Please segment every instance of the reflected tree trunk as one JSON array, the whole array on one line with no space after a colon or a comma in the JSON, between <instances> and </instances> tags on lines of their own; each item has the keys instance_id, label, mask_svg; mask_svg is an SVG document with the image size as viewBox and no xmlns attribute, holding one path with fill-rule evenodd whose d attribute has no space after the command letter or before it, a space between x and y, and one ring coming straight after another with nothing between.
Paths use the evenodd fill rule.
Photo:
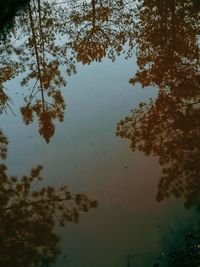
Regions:
<instances>
[{"instance_id":1,"label":"reflected tree trunk","mask_svg":"<svg viewBox=\"0 0 200 267\"><path fill-rule=\"evenodd\" d=\"M93 25L93 29L95 29L96 23L96 0L92 0L92 6L93 20L92 21Z\"/></svg>"},{"instance_id":2,"label":"reflected tree trunk","mask_svg":"<svg viewBox=\"0 0 200 267\"><path fill-rule=\"evenodd\" d=\"M38 52L37 42L34 26L33 18L32 16L31 7L29 3L28 8L29 14L30 24L32 35L34 46L36 58L38 74L40 83L41 94L42 102L43 111L45 111L45 106L44 104L45 102L43 88L41 72L40 63L39 50ZM38 7L40 4L40 0L38 0Z\"/></svg>"}]
</instances>

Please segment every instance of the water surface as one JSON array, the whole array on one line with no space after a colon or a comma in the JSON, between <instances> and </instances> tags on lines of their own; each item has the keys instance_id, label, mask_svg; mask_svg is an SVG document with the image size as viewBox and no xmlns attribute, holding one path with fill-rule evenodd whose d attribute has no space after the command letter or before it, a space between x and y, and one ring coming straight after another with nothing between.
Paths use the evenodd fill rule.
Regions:
<instances>
[{"instance_id":1,"label":"water surface","mask_svg":"<svg viewBox=\"0 0 200 267\"><path fill-rule=\"evenodd\" d=\"M199 128L200 124L199 99L200 78L199 73L199 5L197 1L116 1L102 0L57 2L44 0L31 0L18 7L1 26L0 97L0 154L1 158L0 171L1 182L0 201L1 216L0 260L1 266L14 267L38 266L106 267L199 266L199 225L198 227L200 154ZM2 4L2 12L10 9L9 4Z\"/></svg>"}]
</instances>

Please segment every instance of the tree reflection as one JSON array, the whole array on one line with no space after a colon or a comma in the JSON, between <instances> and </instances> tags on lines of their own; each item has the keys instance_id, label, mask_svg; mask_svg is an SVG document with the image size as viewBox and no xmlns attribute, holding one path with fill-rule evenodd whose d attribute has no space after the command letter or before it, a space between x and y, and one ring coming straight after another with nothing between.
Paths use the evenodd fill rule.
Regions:
<instances>
[{"instance_id":1,"label":"tree reflection","mask_svg":"<svg viewBox=\"0 0 200 267\"><path fill-rule=\"evenodd\" d=\"M168 246L162 253L158 259L157 263L154 264L153 267L198 267L200 264L200 256L199 252L200 246L200 226L195 227L191 225L192 226L179 230L179 232L175 232L173 236L174 237L173 244L173 245L169 247L169 244L165 244L165 247Z\"/></svg>"},{"instance_id":2,"label":"tree reflection","mask_svg":"<svg viewBox=\"0 0 200 267\"><path fill-rule=\"evenodd\" d=\"M6 1L0 0L0 42L5 40L7 35L8 31L12 29L14 22L14 18L19 10L23 9L23 5L24 5L30 0L23 0L17 1L19 0L8 0Z\"/></svg>"},{"instance_id":3,"label":"tree reflection","mask_svg":"<svg viewBox=\"0 0 200 267\"><path fill-rule=\"evenodd\" d=\"M28 31L30 30L31 34L29 37L28 42L23 44L24 48L19 49L23 49L23 53L20 53L20 60L25 61L26 66L28 66L30 71L29 75L22 80L21 84L27 86L30 80L34 80L34 84L31 89L31 94L25 98L26 106L22 107L21 110L24 122L29 125L33 120L33 114L37 115L39 122L39 131L48 144L55 131L55 127L53 122L56 118L63 122L65 105L63 97L61 93L60 88L66 85L66 82L62 74L59 65L67 65L67 70L69 74L75 71L72 59L68 60L66 54L67 48L65 44L61 45L56 44L56 29L54 26L50 27L54 22L52 18L56 10L50 8L49 4L45 2L43 3L39 0L36 2L32 1L28 6L28 16L29 24ZM31 55L34 56L32 62Z\"/></svg>"},{"instance_id":4,"label":"tree reflection","mask_svg":"<svg viewBox=\"0 0 200 267\"><path fill-rule=\"evenodd\" d=\"M72 56L68 60L67 51L67 45L58 43L59 32L58 31L59 26L58 19L60 14L59 9L45 1L36 0L38 1L31 1L27 6L27 12L24 12L20 17L16 19L16 26L13 32L13 36L5 42L1 49L2 55L2 63L1 73L2 79L0 80L1 88L0 88L3 93L3 83L15 77L21 73L24 73L21 83L22 86L26 86L29 92L25 98L25 104L21 109L24 122L28 124L32 122L35 115L38 117L39 125L39 131L48 144L55 131L54 120L63 121L64 117L65 103L60 89L67 84L61 70L61 66L66 66L66 70L69 75L76 71ZM16 30L16 35L22 34L22 41L12 39ZM1 93L2 102L5 108L5 94ZM16 29L18 28L20 32Z\"/></svg>"},{"instance_id":5,"label":"tree reflection","mask_svg":"<svg viewBox=\"0 0 200 267\"><path fill-rule=\"evenodd\" d=\"M6 137L1 129L0 130L0 158L5 159L6 159L7 153L7 149L8 141L7 137Z\"/></svg>"},{"instance_id":6,"label":"tree reflection","mask_svg":"<svg viewBox=\"0 0 200 267\"><path fill-rule=\"evenodd\" d=\"M69 221L78 222L80 211L87 211L91 208L97 205L96 201L91 201L86 195L82 194L72 195L68 188L64 186L57 190L53 187L49 186L34 190L34 184L41 179L40 172L42 168L41 166L32 169L30 174L19 178L11 176L8 176L6 166L2 164L0 166L0 181L1 185L0 190L0 208L1 212L0 225L0 230L1 234L0 239L0 250L1 248L0 262L1 266L20 266L36 266L43 257L50 262L54 260L59 253L58 245L59 239L54 230L57 220L62 227Z\"/></svg>"},{"instance_id":7,"label":"tree reflection","mask_svg":"<svg viewBox=\"0 0 200 267\"><path fill-rule=\"evenodd\" d=\"M139 69L134 77L129 81L134 85L139 82L143 87L154 85L158 86L158 98L154 101L152 100L148 103L141 103L140 106L132 111L132 116L126 118L119 123L117 129L117 135L130 140L132 150L138 149L148 155L158 156L160 164L163 166L162 176L159 182L157 200L159 201L173 194L177 198L182 197L186 198L185 205L187 208L193 206L200 208L200 141L200 101L199 94L200 90L199 57L199 13L196 7L196 1L183 1L166 1L143 1L138 10L138 15L140 19L136 30L137 42L137 53Z\"/></svg>"},{"instance_id":8,"label":"tree reflection","mask_svg":"<svg viewBox=\"0 0 200 267\"><path fill-rule=\"evenodd\" d=\"M41 176L42 165L32 169L29 175L25 175L20 178L7 175L7 168L5 164L0 164L0 211L1 215L0 220L0 265L8 267L17 267L38 266L42 258L49 263L55 260L59 253L59 239L55 231L56 225L64 226L68 222L78 222L80 212L86 212L91 208L95 208L98 202L90 200L85 194L72 194L66 186L61 187L57 189L51 186L42 187L37 184L42 179ZM1 157L6 158L6 146L8 143L6 138L1 131L0 141Z\"/></svg>"},{"instance_id":9,"label":"tree reflection","mask_svg":"<svg viewBox=\"0 0 200 267\"><path fill-rule=\"evenodd\" d=\"M2 56L1 63L0 86L0 111L5 110L9 103L9 97L5 94L4 85L7 81L11 80L23 73L21 85L26 87L29 91L24 99L25 104L21 109L24 123L28 125L33 122L35 115L38 119L39 127L39 132L48 144L55 131L54 119L57 119L62 122L64 118L65 103L60 89L66 85L66 74L64 74L62 66L66 66L66 71L68 75L76 72L75 67L76 61L88 64L94 61L101 61L103 57L107 57L113 60L121 53L126 51L126 56L130 55L133 45L133 36L132 34L134 26L133 9L133 3L126 1L95 0L87 1L67 1L67 3L59 4L53 1L33 0L26 7L26 11L16 18L15 23L16 25L11 34L4 43L0 49Z\"/></svg>"},{"instance_id":10,"label":"tree reflection","mask_svg":"<svg viewBox=\"0 0 200 267\"><path fill-rule=\"evenodd\" d=\"M10 103L11 105L11 101L12 102L10 98L6 93L3 84L9 80L13 79L15 76L15 74L13 68L15 68L17 67L13 62L13 66L12 64L5 66L1 68L0 77L0 116L5 110L6 112L7 108L11 108Z\"/></svg>"},{"instance_id":11,"label":"tree reflection","mask_svg":"<svg viewBox=\"0 0 200 267\"><path fill-rule=\"evenodd\" d=\"M78 5L78 1L70 1L72 10L70 14L70 29L69 36L70 34L71 47L75 53L76 59L84 64L89 64L94 61L101 61L105 56L113 60L122 52L124 52L124 46L126 42L130 53L133 46L133 38L132 33L135 25L133 16L134 6L133 2L117 0L112 1L108 0L92 0L88 2L83 1L83 3Z\"/></svg>"}]
</instances>

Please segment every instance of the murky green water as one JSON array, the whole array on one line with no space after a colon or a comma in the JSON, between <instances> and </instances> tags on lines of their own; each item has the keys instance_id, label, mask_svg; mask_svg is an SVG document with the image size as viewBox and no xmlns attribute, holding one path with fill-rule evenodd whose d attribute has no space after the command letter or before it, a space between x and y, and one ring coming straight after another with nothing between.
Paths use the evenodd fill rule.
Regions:
<instances>
[{"instance_id":1,"label":"murky green water","mask_svg":"<svg viewBox=\"0 0 200 267\"><path fill-rule=\"evenodd\" d=\"M198 1L147 1L120 1L116 0L66 1L31 0L13 9L14 2L1 3L1 12L4 16L0 23L0 57L0 159L0 211L0 267L42 267L46 266L59 267L130 267L187 266L194 267L200 265L199 248L200 240L198 210L200 206L200 119L199 102L200 80L199 41L200 29L199 25L200 7Z\"/></svg>"}]
</instances>

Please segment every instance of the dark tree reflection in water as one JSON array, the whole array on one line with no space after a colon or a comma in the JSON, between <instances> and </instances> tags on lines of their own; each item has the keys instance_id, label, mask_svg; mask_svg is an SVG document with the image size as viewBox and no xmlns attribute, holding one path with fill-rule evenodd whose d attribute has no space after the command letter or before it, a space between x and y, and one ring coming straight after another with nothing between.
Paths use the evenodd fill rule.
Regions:
<instances>
[{"instance_id":1,"label":"dark tree reflection in water","mask_svg":"<svg viewBox=\"0 0 200 267\"><path fill-rule=\"evenodd\" d=\"M12 36L6 40L1 49L2 56L1 65L1 95L4 96L3 83L13 78L21 73L27 73L21 82L21 86L26 87L26 97L24 98L25 104L21 109L23 119L26 124L30 124L33 120L35 114L38 118L39 124L39 131L48 144L55 131L55 127L53 121L56 119L63 121L64 117L65 104L60 88L66 85L65 79L61 72L60 66L66 66L66 70L69 75L75 72L75 66L72 58L68 59L67 54L67 48L66 44L58 44L57 39L59 26L58 19L60 13L58 7L52 6L46 1L31 1L27 5L26 12L21 16L16 19L16 24L12 34L20 28L23 41L13 40L13 36ZM5 104L6 96L1 101Z\"/></svg>"},{"instance_id":2,"label":"dark tree reflection in water","mask_svg":"<svg viewBox=\"0 0 200 267\"><path fill-rule=\"evenodd\" d=\"M44 2L43 4L38 0L36 4L35 2L30 2L26 15L26 20L29 24L26 30L28 37L27 41L18 47L16 52L19 56L20 62L23 62L30 72L21 82L22 86L28 86L31 80L35 82L30 89L30 94L25 99L26 105L20 109L25 123L28 124L32 122L34 113L38 117L39 123L39 131L48 144L55 131L55 127L53 122L56 118L63 122L65 105L64 100L61 94L60 88L66 85L65 79L61 73L59 65L66 65L69 75L76 70L71 59L67 60L66 51L67 49L65 44L61 45L56 45L56 36L57 32L56 30L59 25L54 26L54 20L53 19L57 10L50 8L49 4ZM51 24L51 30L48 28Z\"/></svg>"},{"instance_id":3,"label":"dark tree reflection in water","mask_svg":"<svg viewBox=\"0 0 200 267\"><path fill-rule=\"evenodd\" d=\"M9 99L5 92L3 84L8 81L16 77L23 72L25 76L21 81L21 85L26 88L24 101L25 105L20 108L24 123L28 125L33 122L35 115L38 119L39 127L39 132L48 144L55 131L54 119L58 119L61 123L64 119L65 103L60 89L66 85L66 73L69 75L76 73L75 62L81 62L86 65L94 61L101 61L104 57L108 57L114 61L117 55L125 52L124 47L125 43L129 44L127 49L126 56L130 56L133 46L133 37L132 33L134 25L133 14L133 10L130 4L119 1L99 1L93 0L89 3L84 3L81 5L76 1L72 3L69 1L67 6L63 5L57 5L55 1L50 2L42 0L30 1L22 15L16 18L15 26L13 30L13 34L9 35L7 39L0 48L2 56L1 63L0 86L1 110L6 109L9 103ZM16 40L14 36L18 33L18 28L21 31L22 41ZM60 37L63 37L64 41L59 41ZM66 72L64 75L62 66Z\"/></svg>"},{"instance_id":4,"label":"dark tree reflection in water","mask_svg":"<svg viewBox=\"0 0 200 267\"><path fill-rule=\"evenodd\" d=\"M69 33L70 39L70 44L72 49L75 54L76 60L85 64L89 64L94 61L100 62L104 57L110 58L113 62L121 53L124 53L129 57L134 45L133 30L135 26L134 15L134 4L129 1L112 0L92 0L78 5L78 1L70 1L72 10L70 14L70 20L71 20ZM126 53L124 46L126 43L128 47Z\"/></svg>"},{"instance_id":5,"label":"dark tree reflection in water","mask_svg":"<svg viewBox=\"0 0 200 267\"><path fill-rule=\"evenodd\" d=\"M6 159L7 153L7 149L8 141L7 137L6 137L1 129L0 130L0 158L2 159Z\"/></svg>"},{"instance_id":6,"label":"dark tree reflection in water","mask_svg":"<svg viewBox=\"0 0 200 267\"><path fill-rule=\"evenodd\" d=\"M168 241L169 237L164 237L165 241L165 249L162 253L158 258L157 261L152 267L198 267L200 264L199 250L200 248L200 225L195 225L197 226L192 225L173 231L173 236L172 240ZM169 247L169 243L171 244Z\"/></svg>"},{"instance_id":7,"label":"dark tree reflection in water","mask_svg":"<svg viewBox=\"0 0 200 267\"><path fill-rule=\"evenodd\" d=\"M78 222L80 212L86 212L91 208L97 207L97 202L88 198L86 194L72 194L69 190L67 186L63 186L57 189L51 186L39 187L38 182L42 179L41 174L42 166L38 166L30 171L30 175L25 175L21 177L9 176L7 173L7 168L5 164L1 162L0 167L0 212L1 216L0 221L0 266L13 267L19 267L38 266L42 259L49 263L54 261L60 252L59 245L59 238L54 230L56 226L63 226L68 222ZM5 160L8 141L1 130L0 135L0 156Z\"/></svg>"},{"instance_id":8,"label":"dark tree reflection in water","mask_svg":"<svg viewBox=\"0 0 200 267\"><path fill-rule=\"evenodd\" d=\"M157 156L162 167L162 174L158 186L157 200L161 201L172 196L185 198L185 208L195 207L200 210L200 95L199 52L200 22L199 1L165 0L124 1L116 0L65 1L66 3L47 0L31 0L24 6L23 11L16 19L6 38L0 45L0 113L13 111L13 101L10 97L8 87L10 81L20 80L25 96L19 108L23 121L27 126L37 120L40 134L48 144L56 131L55 120L63 122L66 108L63 91L69 76L76 73L77 64L89 65L93 62L101 62L107 58L114 62L121 55L128 59L135 50L139 69L129 83L135 86L138 82L143 87L154 86L158 88L158 95L156 99L139 105L132 113L118 124L117 135L130 140L132 151L138 150L147 155ZM38 266L43 258L43 264L54 262L59 253L59 239L55 230L58 225L63 226L69 221L78 222L80 212L88 210L97 206L97 202L91 200L84 194L72 194L66 186L55 189L51 186L40 187L42 166L34 167L27 176L17 177L9 175L9 165L4 162L0 164L0 252L0 265L8 267ZM188 229L183 234L183 245L167 248L165 256L153 266L198 266L199 262L198 248L199 244L199 230ZM0 129L0 156L2 160L6 159L8 139ZM77 154L81 152L86 163L91 151L83 151L88 146L84 144L82 150L77 149ZM58 156L62 165L65 161L63 154L69 160L68 155L63 152ZM101 165L101 160L94 158L92 169ZM73 162L70 171L79 165ZM101 126L102 134L102 140L106 135ZM89 136L93 148L95 149L91 136ZM112 171L109 165L107 174ZM126 173L130 172L126 165ZM121 222L118 216L119 222L121 228ZM107 156L103 150L103 155Z\"/></svg>"},{"instance_id":9,"label":"dark tree reflection in water","mask_svg":"<svg viewBox=\"0 0 200 267\"><path fill-rule=\"evenodd\" d=\"M200 78L199 43L200 30L199 26L200 18L200 12L196 8L196 1L191 6L191 1L161 1L145 1L140 4L138 11L139 21L136 30L137 54L137 58L139 69L134 77L129 81L134 85L139 82L143 87L155 85L159 88L157 100L152 100L148 103L141 103L140 106L132 111L132 116L125 118L118 124L117 131L117 135L130 140L132 150L138 149L147 155L151 154L158 157L159 161L163 168L162 176L159 183L158 188L157 200L160 201L167 197L173 195L177 198L184 197L186 207L196 206L200 210L200 140Z\"/></svg>"}]
</instances>

